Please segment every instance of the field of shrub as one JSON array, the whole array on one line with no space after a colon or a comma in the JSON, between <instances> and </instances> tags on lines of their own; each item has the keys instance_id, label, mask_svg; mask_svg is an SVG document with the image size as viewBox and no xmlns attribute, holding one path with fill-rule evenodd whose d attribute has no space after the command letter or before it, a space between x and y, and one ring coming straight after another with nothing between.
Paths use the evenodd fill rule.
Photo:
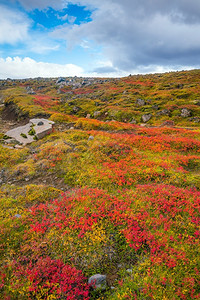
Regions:
<instances>
[{"instance_id":1,"label":"field of shrub","mask_svg":"<svg viewBox=\"0 0 200 300\"><path fill-rule=\"evenodd\" d=\"M200 299L200 125L200 70L132 76L119 79L103 79L81 87L65 86L58 86L55 79L0 81L0 90L4 107L1 107L0 134L0 298L5 300L22 299L36 299L101 300L134 299L179 300ZM56 122L53 132L42 139L20 148L6 143L5 134L7 128L19 125L27 118L40 116L47 117ZM89 284L87 279L96 274L106 275L107 285L105 289L96 289L94 284ZM150 120L144 122L141 116L151 114ZM26 95L31 87L35 93Z\"/></svg>"}]
</instances>

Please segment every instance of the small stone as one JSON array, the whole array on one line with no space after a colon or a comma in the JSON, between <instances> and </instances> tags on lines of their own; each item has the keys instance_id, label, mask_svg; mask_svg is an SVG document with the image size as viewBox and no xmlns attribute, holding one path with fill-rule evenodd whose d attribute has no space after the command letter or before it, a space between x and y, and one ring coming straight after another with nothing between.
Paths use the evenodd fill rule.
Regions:
<instances>
[{"instance_id":1,"label":"small stone","mask_svg":"<svg viewBox=\"0 0 200 300\"><path fill-rule=\"evenodd\" d=\"M19 214L15 214L16 219L17 218L21 218L21 215Z\"/></svg>"},{"instance_id":2,"label":"small stone","mask_svg":"<svg viewBox=\"0 0 200 300\"><path fill-rule=\"evenodd\" d=\"M26 182L30 180L27 176L25 179Z\"/></svg>"},{"instance_id":3,"label":"small stone","mask_svg":"<svg viewBox=\"0 0 200 300\"><path fill-rule=\"evenodd\" d=\"M146 104L144 100L142 99L137 99L136 101L136 105L140 106L144 106Z\"/></svg>"},{"instance_id":4,"label":"small stone","mask_svg":"<svg viewBox=\"0 0 200 300\"><path fill-rule=\"evenodd\" d=\"M94 136L89 136L88 140L94 140Z\"/></svg>"},{"instance_id":5,"label":"small stone","mask_svg":"<svg viewBox=\"0 0 200 300\"><path fill-rule=\"evenodd\" d=\"M40 126L44 125L44 122L43 121L39 121L37 125Z\"/></svg>"}]
</instances>

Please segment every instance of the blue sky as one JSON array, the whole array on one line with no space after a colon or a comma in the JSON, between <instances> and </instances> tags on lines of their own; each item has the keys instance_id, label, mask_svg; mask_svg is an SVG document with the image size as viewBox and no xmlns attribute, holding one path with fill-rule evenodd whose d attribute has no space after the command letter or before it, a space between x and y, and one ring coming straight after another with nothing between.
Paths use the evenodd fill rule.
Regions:
<instances>
[{"instance_id":1,"label":"blue sky","mask_svg":"<svg viewBox=\"0 0 200 300\"><path fill-rule=\"evenodd\" d=\"M200 0L194 0L139 0L70 0L0 0L0 78L13 78L75 76L124 76L130 74L161 72L175 70L199 68L200 54Z\"/></svg>"}]
</instances>

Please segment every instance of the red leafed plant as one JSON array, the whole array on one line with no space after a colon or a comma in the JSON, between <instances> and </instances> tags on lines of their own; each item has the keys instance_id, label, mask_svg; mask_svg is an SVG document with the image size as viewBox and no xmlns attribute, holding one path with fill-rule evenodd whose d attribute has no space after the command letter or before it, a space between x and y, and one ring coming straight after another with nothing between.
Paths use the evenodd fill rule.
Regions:
<instances>
[{"instance_id":1,"label":"red leafed plant","mask_svg":"<svg viewBox=\"0 0 200 300\"><path fill-rule=\"evenodd\" d=\"M33 297L37 296L37 299L67 299L69 300L82 299L86 300L89 299L89 286L86 282L86 279L83 275L81 271L69 265L65 264L61 260L57 259L52 259L48 256L46 257L40 257L36 262L29 261L28 262L26 258L19 262L21 263L16 263L15 267L14 278L12 282L12 285L15 291L19 289L20 294L24 289L25 295L29 297L28 299L33 299Z\"/></svg>"},{"instance_id":2,"label":"red leafed plant","mask_svg":"<svg viewBox=\"0 0 200 300\"><path fill-rule=\"evenodd\" d=\"M34 103L41 106L41 107L46 108L51 108L53 106L58 105L58 101L53 101L51 97L47 95L35 95Z\"/></svg>"}]
</instances>

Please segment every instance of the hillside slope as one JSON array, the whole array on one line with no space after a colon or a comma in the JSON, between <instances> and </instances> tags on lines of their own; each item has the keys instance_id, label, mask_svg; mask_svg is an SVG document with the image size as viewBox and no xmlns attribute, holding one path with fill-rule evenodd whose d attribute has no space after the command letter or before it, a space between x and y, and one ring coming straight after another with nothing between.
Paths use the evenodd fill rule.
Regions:
<instances>
[{"instance_id":1,"label":"hillside slope","mask_svg":"<svg viewBox=\"0 0 200 300\"><path fill-rule=\"evenodd\" d=\"M0 299L183 299L200 299L200 261L199 257L200 213L200 70L193 70L160 74L138 75L119 79L93 78L65 78L14 80L0 80L1 115L0 120L0 230L1 234L0 245L1 264L0 269ZM29 119L35 117L48 118L55 122L54 131L45 137L25 146L20 145L8 140L5 134L8 130L27 123ZM88 284L89 277L96 274L106 275L106 288L102 290Z\"/></svg>"}]
</instances>

